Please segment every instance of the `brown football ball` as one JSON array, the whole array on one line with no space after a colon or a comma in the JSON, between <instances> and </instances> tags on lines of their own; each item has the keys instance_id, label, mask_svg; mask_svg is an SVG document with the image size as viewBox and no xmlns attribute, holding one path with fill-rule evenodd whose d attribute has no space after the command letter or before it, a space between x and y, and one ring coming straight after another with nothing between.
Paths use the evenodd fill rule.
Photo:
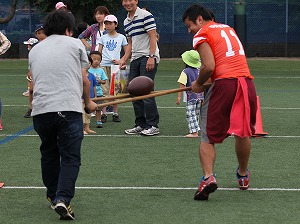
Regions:
<instances>
[{"instance_id":1,"label":"brown football ball","mask_svg":"<svg viewBox=\"0 0 300 224\"><path fill-rule=\"evenodd\" d=\"M133 96L137 96L146 95L152 92L154 88L154 83L152 79L146 76L138 76L130 81L127 88L129 94Z\"/></svg>"}]
</instances>

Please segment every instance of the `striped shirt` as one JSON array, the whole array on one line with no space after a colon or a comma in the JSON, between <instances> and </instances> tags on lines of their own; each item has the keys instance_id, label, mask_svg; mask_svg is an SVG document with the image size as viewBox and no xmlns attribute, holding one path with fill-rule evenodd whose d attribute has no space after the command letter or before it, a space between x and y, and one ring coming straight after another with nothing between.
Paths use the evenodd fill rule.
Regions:
<instances>
[{"instance_id":1,"label":"striped shirt","mask_svg":"<svg viewBox=\"0 0 300 224\"><path fill-rule=\"evenodd\" d=\"M11 45L11 43L7 38L1 31L0 34L0 44L1 42L0 51L0 55L4 54L10 47Z\"/></svg>"},{"instance_id":2,"label":"striped shirt","mask_svg":"<svg viewBox=\"0 0 300 224\"><path fill-rule=\"evenodd\" d=\"M124 28L126 36L131 38L132 40L132 50L131 61L141 57L144 56L148 56L150 53L150 37L147 32L152 30L156 30L156 25L155 20L152 14L149 12L138 7L137 8L133 19L130 19L128 14L127 17L124 21ZM156 44L156 52L155 50L156 62L158 63L160 58L159 53L159 49L157 43Z\"/></svg>"}]
</instances>

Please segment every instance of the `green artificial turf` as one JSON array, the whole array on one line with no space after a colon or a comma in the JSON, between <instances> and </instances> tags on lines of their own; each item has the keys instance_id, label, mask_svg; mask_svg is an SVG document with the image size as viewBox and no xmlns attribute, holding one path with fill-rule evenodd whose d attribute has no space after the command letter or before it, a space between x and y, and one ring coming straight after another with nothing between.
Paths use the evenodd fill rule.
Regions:
<instances>
[{"instance_id":1,"label":"green artificial turf","mask_svg":"<svg viewBox=\"0 0 300 224\"><path fill-rule=\"evenodd\" d=\"M198 152L200 139L188 139L183 137L188 131L184 103L179 106L175 105L176 93L156 98L160 115L160 135L152 137L132 136L125 135L124 130L134 125L134 115L131 102L119 106L121 123L112 123L112 117L108 114L108 121L102 129L95 129L95 119L92 118L91 128L96 131L96 135L89 135L84 138L82 145L82 164L77 184L76 194L72 204L76 217L75 223L127 223L131 224L152 223L158 224L191 223L224 223L233 224L248 223L252 224L263 223L299 223L299 201L300 197L299 172L300 118L299 114L300 106L300 60L272 59L250 59L249 64L260 100L263 128L269 134L264 138L253 138L249 168L251 172L251 188L247 191L238 191L235 176L237 164L234 148L234 139L230 137L222 144L216 145L217 153L215 168L219 189L211 195L208 201L194 201L193 196L202 173L199 163ZM55 212L51 210L47 202L41 178L39 146L41 142L32 127L32 119L22 118L28 107L28 98L21 95L27 89L26 73L27 75L27 60L0 60L0 96L2 100L2 114L4 130L0 131L0 182L4 182L6 187L0 189L0 223L62 223ZM181 60L161 60L155 81L155 90L178 88L177 80L184 66Z\"/></svg>"}]
</instances>

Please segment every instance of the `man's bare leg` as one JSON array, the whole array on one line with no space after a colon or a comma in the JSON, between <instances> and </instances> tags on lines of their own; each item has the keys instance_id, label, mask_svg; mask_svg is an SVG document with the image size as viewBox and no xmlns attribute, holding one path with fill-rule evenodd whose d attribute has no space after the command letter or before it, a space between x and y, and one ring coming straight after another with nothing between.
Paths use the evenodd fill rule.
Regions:
<instances>
[{"instance_id":1,"label":"man's bare leg","mask_svg":"<svg viewBox=\"0 0 300 224\"><path fill-rule=\"evenodd\" d=\"M204 177L205 179L212 175L213 175L214 164L216 155L214 146L215 145L204 142L201 142L199 152L200 160L203 172Z\"/></svg>"},{"instance_id":2,"label":"man's bare leg","mask_svg":"<svg viewBox=\"0 0 300 224\"><path fill-rule=\"evenodd\" d=\"M235 136L235 148L239 166L238 174L242 176L246 176L247 175L247 171L249 159L251 147L250 139L249 137L241 138L237 136Z\"/></svg>"}]
</instances>

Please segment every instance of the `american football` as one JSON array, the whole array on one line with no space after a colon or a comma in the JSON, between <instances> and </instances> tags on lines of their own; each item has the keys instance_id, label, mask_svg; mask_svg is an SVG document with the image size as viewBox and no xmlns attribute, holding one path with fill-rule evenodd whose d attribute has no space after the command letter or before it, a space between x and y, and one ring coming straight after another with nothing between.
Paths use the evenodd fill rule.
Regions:
<instances>
[{"instance_id":1,"label":"american football","mask_svg":"<svg viewBox=\"0 0 300 224\"><path fill-rule=\"evenodd\" d=\"M129 94L133 96L138 96L150 94L152 90L153 92L154 84L154 83L152 79L146 76L140 76L131 80L128 85L127 89Z\"/></svg>"}]
</instances>

